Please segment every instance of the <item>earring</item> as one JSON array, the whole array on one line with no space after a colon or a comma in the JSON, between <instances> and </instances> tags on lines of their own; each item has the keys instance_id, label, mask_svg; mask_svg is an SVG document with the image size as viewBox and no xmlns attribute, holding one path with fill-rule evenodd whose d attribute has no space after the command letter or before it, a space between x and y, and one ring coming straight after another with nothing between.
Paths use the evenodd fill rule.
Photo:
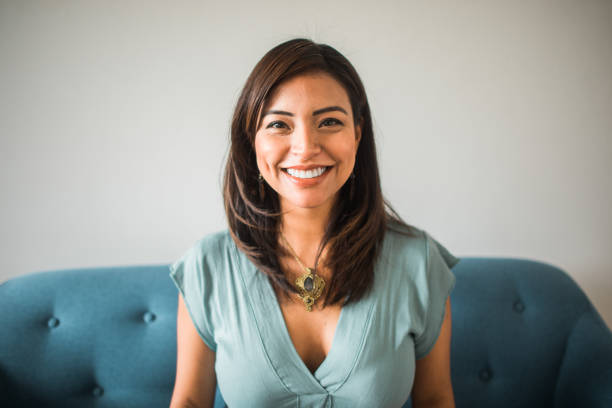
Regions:
<instances>
[{"instance_id":1,"label":"earring","mask_svg":"<svg viewBox=\"0 0 612 408\"><path fill-rule=\"evenodd\" d=\"M355 176L356 178L354 171L351 173L350 180L351 178L350 183L349 198L352 202L353 201L355 192Z\"/></svg>"},{"instance_id":2,"label":"earring","mask_svg":"<svg viewBox=\"0 0 612 408\"><path fill-rule=\"evenodd\" d=\"M259 195L260 201L263 201L265 197L265 189L263 176L262 176L260 172L258 176L259 191Z\"/></svg>"}]
</instances>

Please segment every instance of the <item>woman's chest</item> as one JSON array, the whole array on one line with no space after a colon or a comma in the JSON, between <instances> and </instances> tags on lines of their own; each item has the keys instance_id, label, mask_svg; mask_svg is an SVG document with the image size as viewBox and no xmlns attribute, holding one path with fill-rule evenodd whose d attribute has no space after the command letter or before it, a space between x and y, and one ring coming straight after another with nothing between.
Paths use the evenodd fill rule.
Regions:
<instances>
[{"instance_id":1,"label":"woman's chest","mask_svg":"<svg viewBox=\"0 0 612 408\"><path fill-rule=\"evenodd\" d=\"M403 334L400 341L396 342L399 327L394 324L395 320L379 314L377 307L366 304L347 306L344 311L338 307L308 312L301 308L277 304L276 308L264 309L254 304L254 319L250 318L250 311L246 310L244 318L233 318L242 323L229 330L217 330L217 379L223 395L230 406L325 406L327 399L333 399L333 406L400 406L406 400L411 388L414 372L414 347L411 336ZM307 397L321 399L311 404L302 399ZM364 389L376 390L378 392L364 394ZM228 315L224 322L233 320ZM283 329L283 318L287 331Z\"/></svg>"},{"instance_id":2,"label":"woman's chest","mask_svg":"<svg viewBox=\"0 0 612 408\"><path fill-rule=\"evenodd\" d=\"M316 308L309 312L305 308L303 304L291 303L280 304L280 307L287 330L296 351L311 373L314 373L330 352L341 312L341 306L329 306L320 310Z\"/></svg>"}]
</instances>

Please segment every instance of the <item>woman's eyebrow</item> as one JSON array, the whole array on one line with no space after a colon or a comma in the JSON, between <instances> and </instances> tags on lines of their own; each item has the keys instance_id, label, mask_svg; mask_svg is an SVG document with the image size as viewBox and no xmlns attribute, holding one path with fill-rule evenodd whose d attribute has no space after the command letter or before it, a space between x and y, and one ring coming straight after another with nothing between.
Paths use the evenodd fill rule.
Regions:
<instances>
[{"instance_id":1,"label":"woman's eyebrow","mask_svg":"<svg viewBox=\"0 0 612 408\"><path fill-rule=\"evenodd\" d=\"M341 107L337 106L332 106L324 108L315 111L313 112L313 116L332 111L338 111L342 112L346 115L348 115L346 111L346 110Z\"/></svg>"},{"instance_id":2,"label":"woman's eyebrow","mask_svg":"<svg viewBox=\"0 0 612 408\"><path fill-rule=\"evenodd\" d=\"M338 111L342 112L346 115L349 115L348 114L344 108L337 106L331 106L325 108L319 109L313 112L313 116L315 116L324 113L334 111ZM294 114L286 111L278 110L270 110L263 113L262 118L269 114L274 114L290 116L294 116Z\"/></svg>"}]
</instances>

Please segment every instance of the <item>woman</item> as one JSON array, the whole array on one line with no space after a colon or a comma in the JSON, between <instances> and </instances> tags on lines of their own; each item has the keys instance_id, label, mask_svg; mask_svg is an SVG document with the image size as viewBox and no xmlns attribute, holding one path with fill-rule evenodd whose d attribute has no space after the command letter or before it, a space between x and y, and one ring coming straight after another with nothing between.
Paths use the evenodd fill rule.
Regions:
<instances>
[{"instance_id":1,"label":"woman","mask_svg":"<svg viewBox=\"0 0 612 408\"><path fill-rule=\"evenodd\" d=\"M177 320L177 373L171 407L212 407L216 383L229 407L401 407L410 395L414 407L454 407L450 373L451 314L449 296L456 280L450 269L459 261L427 233L403 222L382 197L369 105L361 80L349 61L332 47L297 38L276 46L259 61L248 78L236 106L231 127L231 145L224 179L224 200L229 229L202 238L171 266L170 275L180 291Z\"/></svg>"}]
</instances>

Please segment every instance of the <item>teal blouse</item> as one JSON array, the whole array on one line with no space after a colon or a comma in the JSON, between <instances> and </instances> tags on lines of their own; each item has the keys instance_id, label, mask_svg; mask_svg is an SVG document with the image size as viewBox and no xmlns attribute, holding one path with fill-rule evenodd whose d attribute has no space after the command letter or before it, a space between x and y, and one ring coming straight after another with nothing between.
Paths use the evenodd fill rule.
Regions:
<instances>
[{"instance_id":1,"label":"teal blouse","mask_svg":"<svg viewBox=\"0 0 612 408\"><path fill-rule=\"evenodd\" d=\"M459 261L425 231L414 228L415 236L408 236L391 229L387 230L379 257L376 262L374 287L364 299L342 308L329 353L314 373L310 372L293 345L275 294L267 277L237 248L228 231L217 232L200 239L170 266L170 276L182 295L191 318L202 340L216 353L215 370L220 391L229 407L400 407L409 398L415 374L415 360L425 356L436 342L444 316L446 301L456 282L451 268Z\"/></svg>"}]
</instances>

